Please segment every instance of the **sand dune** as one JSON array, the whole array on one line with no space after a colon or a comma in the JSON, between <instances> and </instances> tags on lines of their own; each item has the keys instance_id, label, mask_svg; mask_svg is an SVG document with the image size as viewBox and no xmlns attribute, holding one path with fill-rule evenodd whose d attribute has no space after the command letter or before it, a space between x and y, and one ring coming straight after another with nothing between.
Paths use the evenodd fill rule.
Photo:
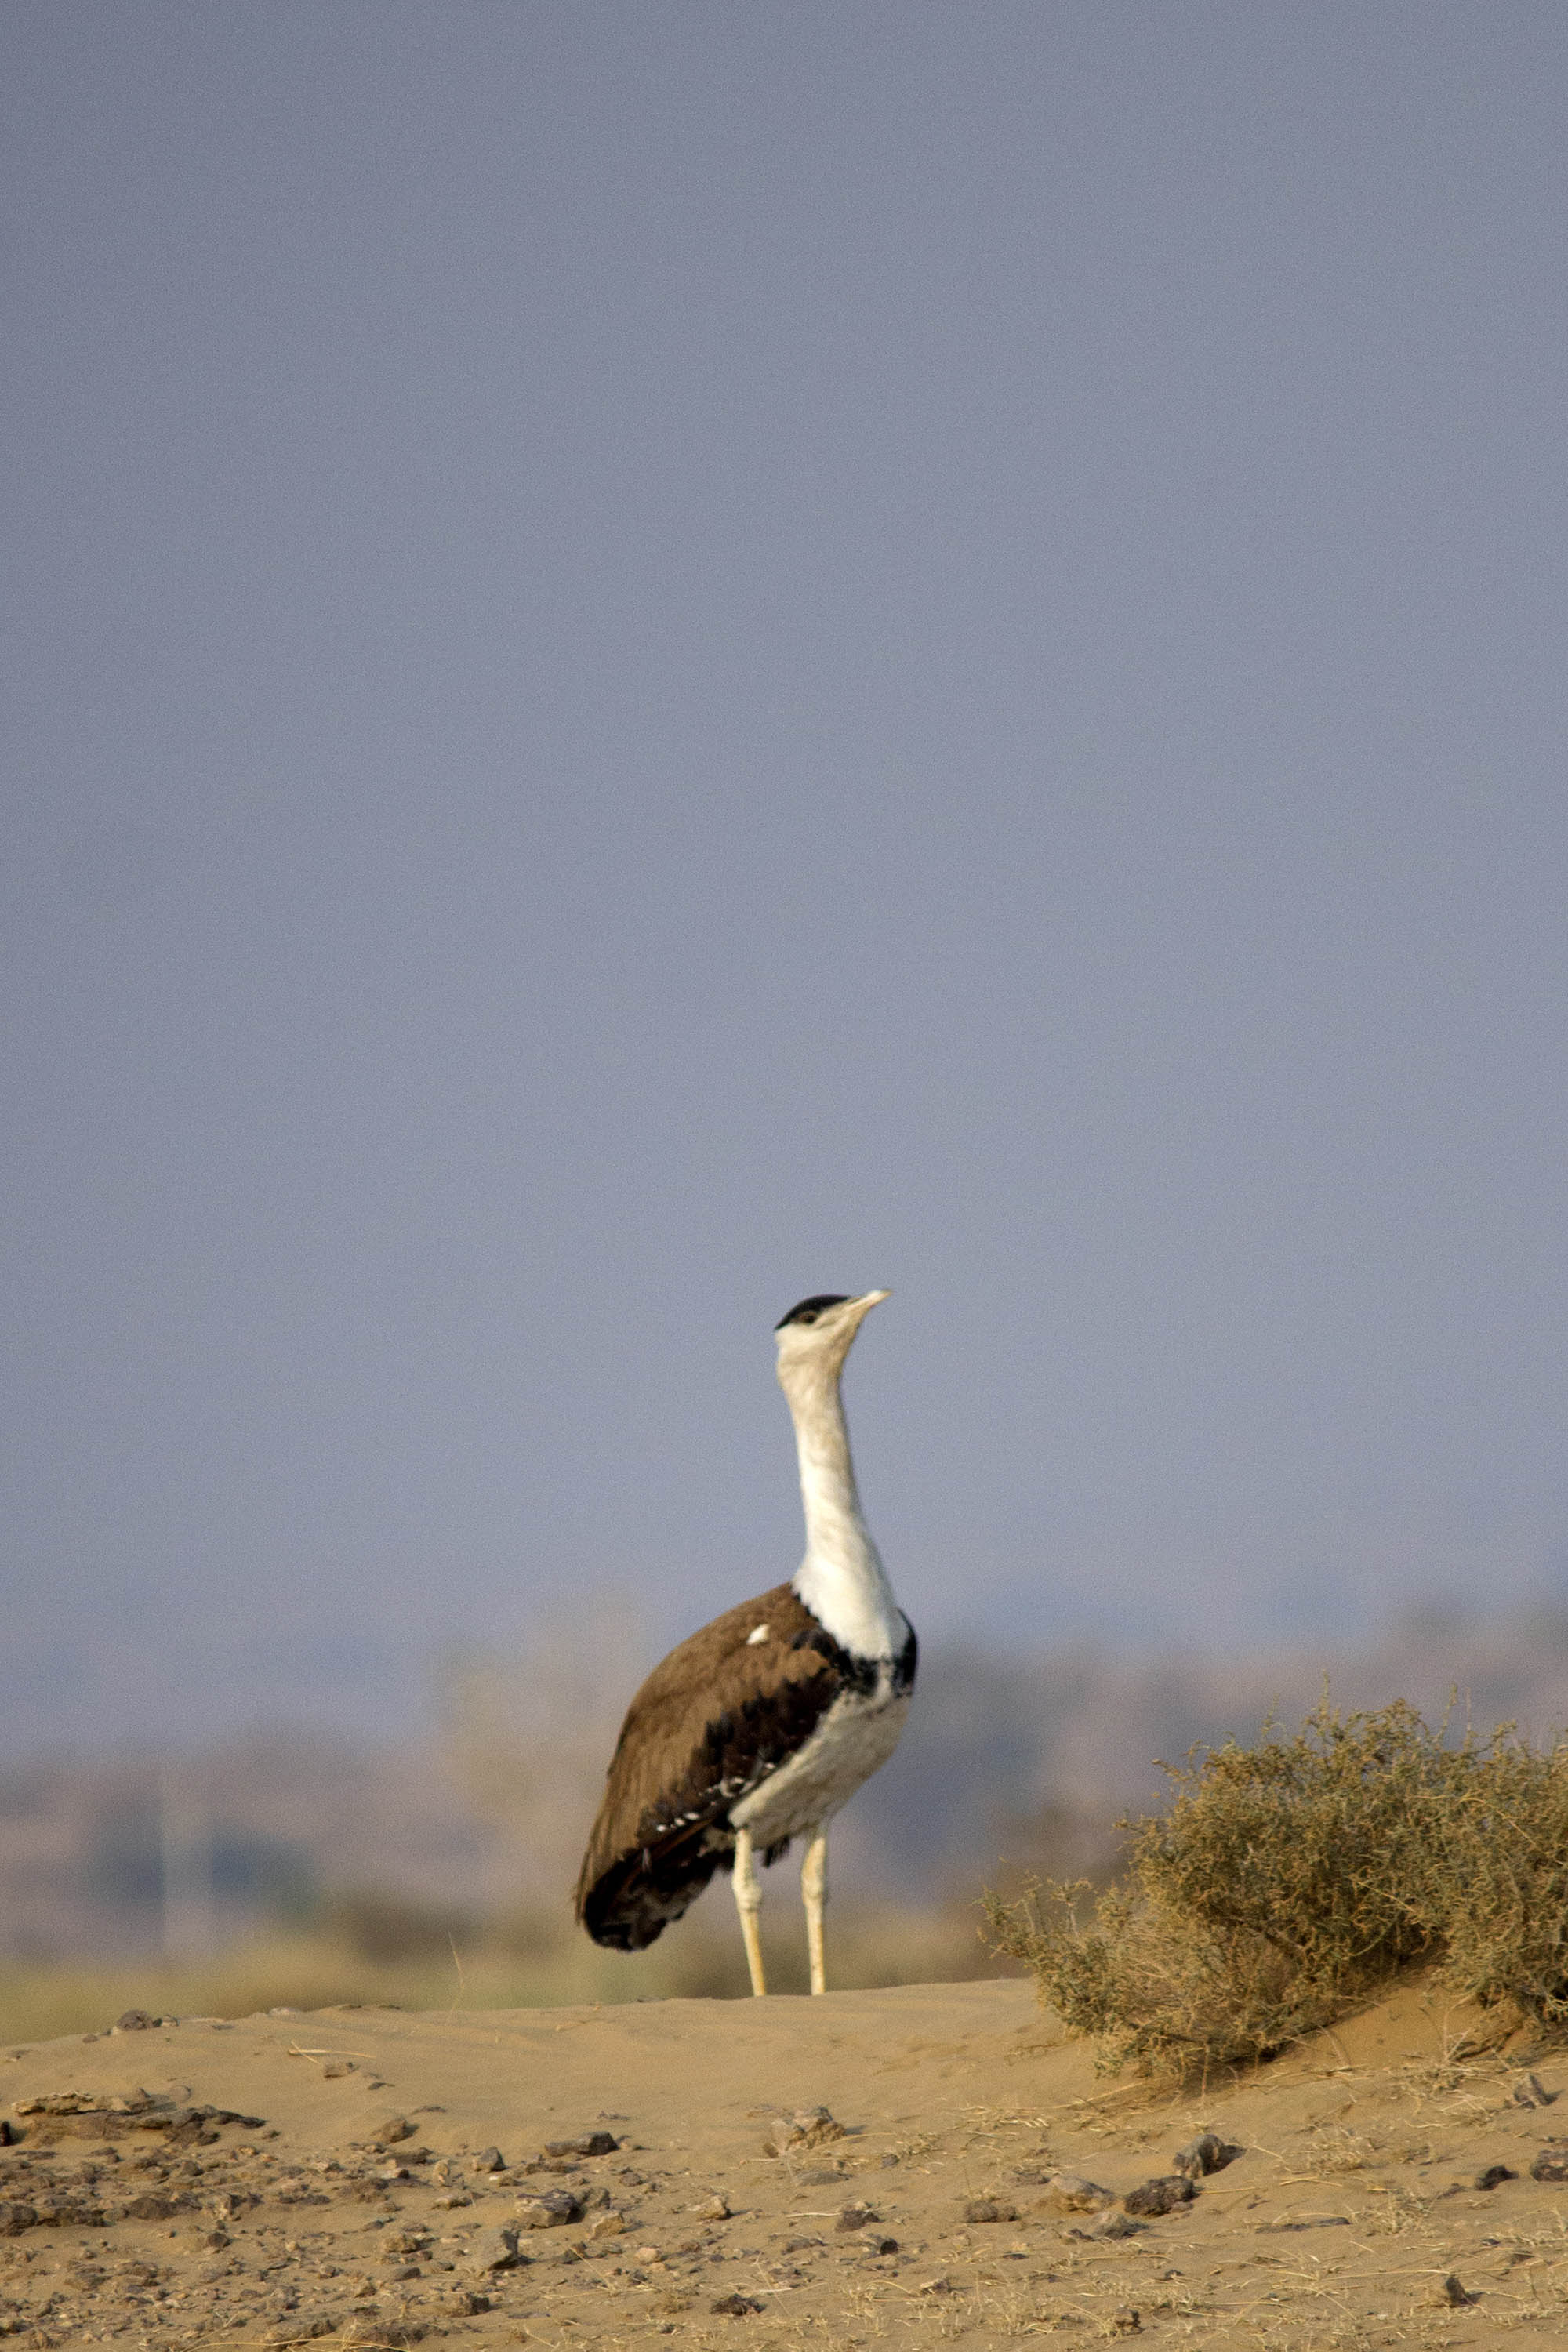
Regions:
<instances>
[{"instance_id":1,"label":"sand dune","mask_svg":"<svg viewBox=\"0 0 1568 2352\"><path fill-rule=\"evenodd\" d=\"M343 2010L155 2025L0 2053L0 2332L31 2345L514 2344L998 2345L1031 2332L1085 2346L1123 2336L1204 2346L1540 2345L1568 2341L1568 2186L1529 2177L1563 2108L1539 2105L1522 2059L1454 2054L1467 2018L1444 2013L1415 1987L1251 2077L1197 2097L1097 2083L1089 2058L1014 1980L797 1998L445 2015ZM1132 2218L1123 2202L1204 2130L1242 2150L1172 2211ZM1067 2171L1110 2193L1065 2207L1054 2176ZM1548 2098L1568 2086L1568 2068L1545 2059L1535 2074Z\"/></svg>"}]
</instances>

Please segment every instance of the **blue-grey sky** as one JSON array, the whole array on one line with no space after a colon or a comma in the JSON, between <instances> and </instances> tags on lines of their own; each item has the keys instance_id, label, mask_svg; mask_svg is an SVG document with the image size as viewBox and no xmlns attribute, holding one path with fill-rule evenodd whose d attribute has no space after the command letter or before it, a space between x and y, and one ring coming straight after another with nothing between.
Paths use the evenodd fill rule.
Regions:
<instances>
[{"instance_id":1,"label":"blue-grey sky","mask_svg":"<svg viewBox=\"0 0 1568 2352\"><path fill-rule=\"evenodd\" d=\"M929 1636L1215 1643L1343 1631L1434 1591L1494 1609L1568 1589L1568 11L1543 5L689 5L14 2L0 85L5 501L5 1741L204 1728L255 1713L402 1721L424 1657L625 1590L660 1640L794 1568L800 1524L769 1326L803 1292L889 1285L847 1385L868 1507L903 1598Z\"/></svg>"}]
</instances>

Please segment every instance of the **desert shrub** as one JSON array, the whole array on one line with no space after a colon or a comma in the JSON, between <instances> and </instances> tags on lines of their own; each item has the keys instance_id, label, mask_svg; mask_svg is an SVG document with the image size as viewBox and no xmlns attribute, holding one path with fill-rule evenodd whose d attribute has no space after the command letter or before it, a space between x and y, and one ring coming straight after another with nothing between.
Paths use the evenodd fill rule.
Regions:
<instances>
[{"instance_id":1,"label":"desert shrub","mask_svg":"<svg viewBox=\"0 0 1568 2352\"><path fill-rule=\"evenodd\" d=\"M1442 1906L1441 1931L1447 1979L1488 2007L1509 2006L1541 2025L1568 2026L1568 1738L1540 1753L1500 1733L1456 1788L1448 1812L1436 1895Z\"/></svg>"},{"instance_id":2,"label":"desert shrub","mask_svg":"<svg viewBox=\"0 0 1568 2352\"><path fill-rule=\"evenodd\" d=\"M1552 2025L1568 2021L1568 1742L1537 1754L1502 1727L1489 1739L1451 1743L1404 1703L1342 1719L1325 1700L1290 1738L1267 1724L1257 1746L1196 1749L1171 1774L1172 1801L1164 1815L1121 1824L1131 1839L1126 1875L1084 1918L1089 1889L1046 1881L1015 1905L986 1898L995 1948L1032 1968L1043 1996L1072 2029L1099 2038L1102 2063L1162 2068L1254 2062L1325 2023L1410 1962L1435 1960L1451 1989Z\"/></svg>"}]
</instances>

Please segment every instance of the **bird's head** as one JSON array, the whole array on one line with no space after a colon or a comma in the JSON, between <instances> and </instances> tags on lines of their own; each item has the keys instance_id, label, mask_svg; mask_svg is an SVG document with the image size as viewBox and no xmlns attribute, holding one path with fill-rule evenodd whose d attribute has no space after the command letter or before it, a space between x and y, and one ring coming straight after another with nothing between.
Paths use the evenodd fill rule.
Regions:
<instances>
[{"instance_id":1,"label":"bird's head","mask_svg":"<svg viewBox=\"0 0 1568 2352\"><path fill-rule=\"evenodd\" d=\"M891 1294L883 1289L852 1297L832 1294L815 1295L800 1301L775 1326L779 1380L788 1392L795 1384L825 1378L836 1381L860 1324L870 1309Z\"/></svg>"}]
</instances>

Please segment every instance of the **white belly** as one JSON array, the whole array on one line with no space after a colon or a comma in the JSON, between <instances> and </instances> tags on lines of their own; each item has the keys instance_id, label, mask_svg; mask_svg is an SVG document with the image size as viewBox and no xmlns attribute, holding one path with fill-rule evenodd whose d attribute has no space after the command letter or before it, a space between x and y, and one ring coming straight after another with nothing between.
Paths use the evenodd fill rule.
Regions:
<instances>
[{"instance_id":1,"label":"white belly","mask_svg":"<svg viewBox=\"0 0 1568 2352\"><path fill-rule=\"evenodd\" d=\"M734 1827L748 1829L757 1848L765 1848L797 1836L827 1821L894 1751L909 1712L910 1694L883 1696L880 1690L868 1696L842 1692L804 1746L764 1781L733 1806L729 1816Z\"/></svg>"}]
</instances>

